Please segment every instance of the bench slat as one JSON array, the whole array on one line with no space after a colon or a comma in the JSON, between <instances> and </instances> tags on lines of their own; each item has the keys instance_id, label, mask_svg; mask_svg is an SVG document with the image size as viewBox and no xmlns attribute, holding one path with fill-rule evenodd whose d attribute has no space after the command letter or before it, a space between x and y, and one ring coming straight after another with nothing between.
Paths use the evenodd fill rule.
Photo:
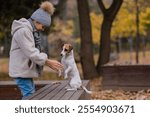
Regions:
<instances>
[{"instance_id":1,"label":"bench slat","mask_svg":"<svg viewBox=\"0 0 150 117\"><path fill-rule=\"evenodd\" d=\"M66 93L59 99L62 100L69 100L71 97L76 91L66 91Z\"/></svg>"},{"instance_id":2,"label":"bench slat","mask_svg":"<svg viewBox=\"0 0 150 117\"><path fill-rule=\"evenodd\" d=\"M31 96L25 99L36 100L71 100L86 99L90 99L90 95L88 94L82 89L75 91L66 91L65 87L68 85L68 81L67 80L63 80L62 79L61 84L52 84L52 83L45 86L39 90L37 91ZM89 81L85 80L83 80L83 84L88 90L89 88Z\"/></svg>"},{"instance_id":3,"label":"bench slat","mask_svg":"<svg viewBox=\"0 0 150 117\"><path fill-rule=\"evenodd\" d=\"M55 89L59 84L54 84L56 85L52 85L45 90L35 97L32 99L37 100L41 99Z\"/></svg>"},{"instance_id":4,"label":"bench slat","mask_svg":"<svg viewBox=\"0 0 150 117\"><path fill-rule=\"evenodd\" d=\"M60 100L60 99L66 92L66 90L64 89L62 89L61 92L60 92L52 98L50 99L55 100Z\"/></svg>"},{"instance_id":5,"label":"bench slat","mask_svg":"<svg viewBox=\"0 0 150 117\"><path fill-rule=\"evenodd\" d=\"M81 95L85 92L83 90L79 90L75 92L70 98L70 100L76 100L80 99Z\"/></svg>"},{"instance_id":6,"label":"bench slat","mask_svg":"<svg viewBox=\"0 0 150 117\"><path fill-rule=\"evenodd\" d=\"M40 99L45 100L49 100L56 95L61 92L64 87L65 89L65 85L66 86L68 82L63 82L65 83L61 83L58 87L55 88L57 89L55 89L50 93L44 97Z\"/></svg>"},{"instance_id":7,"label":"bench slat","mask_svg":"<svg viewBox=\"0 0 150 117\"><path fill-rule=\"evenodd\" d=\"M26 98L29 100L32 99L36 96L43 92L43 91L48 88L53 84L48 84L50 85L47 85L44 87L40 89L30 96Z\"/></svg>"}]
</instances>

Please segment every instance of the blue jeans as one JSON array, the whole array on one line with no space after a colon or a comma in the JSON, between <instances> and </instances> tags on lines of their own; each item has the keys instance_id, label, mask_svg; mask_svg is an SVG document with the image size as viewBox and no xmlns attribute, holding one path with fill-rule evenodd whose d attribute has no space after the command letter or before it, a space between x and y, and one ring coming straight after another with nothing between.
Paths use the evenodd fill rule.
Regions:
<instances>
[{"instance_id":1,"label":"blue jeans","mask_svg":"<svg viewBox=\"0 0 150 117\"><path fill-rule=\"evenodd\" d=\"M35 84L33 83L33 79L31 78L24 78L18 77L13 79L15 80L15 81L21 91L23 97L21 98L23 99L27 97L28 96L29 96L35 92Z\"/></svg>"}]
</instances>

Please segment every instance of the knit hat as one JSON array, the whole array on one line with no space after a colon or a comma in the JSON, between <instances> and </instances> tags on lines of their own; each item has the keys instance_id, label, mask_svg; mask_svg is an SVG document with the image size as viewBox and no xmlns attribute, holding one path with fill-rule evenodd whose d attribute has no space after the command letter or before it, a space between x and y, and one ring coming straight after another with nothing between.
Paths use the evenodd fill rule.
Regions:
<instances>
[{"instance_id":1,"label":"knit hat","mask_svg":"<svg viewBox=\"0 0 150 117\"><path fill-rule=\"evenodd\" d=\"M53 6L50 2L46 1L42 3L41 2L40 8L35 11L31 16L32 19L44 25L44 26L48 26L46 27L50 26L51 22L51 15L52 15L54 11L54 7Z\"/></svg>"}]
</instances>

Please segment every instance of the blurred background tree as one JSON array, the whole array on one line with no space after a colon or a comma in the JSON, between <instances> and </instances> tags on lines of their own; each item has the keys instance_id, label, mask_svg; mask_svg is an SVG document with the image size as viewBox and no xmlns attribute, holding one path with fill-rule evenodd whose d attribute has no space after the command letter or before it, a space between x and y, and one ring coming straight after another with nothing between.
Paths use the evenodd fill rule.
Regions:
<instances>
[{"instance_id":1,"label":"blurred background tree","mask_svg":"<svg viewBox=\"0 0 150 117\"><path fill-rule=\"evenodd\" d=\"M111 48L110 44L111 44L110 42L111 38L111 30L112 24L121 6L123 2L123 0L107 0L107 2L101 1L102 0L97 0L97 1L102 13L103 13L103 18L104 16L101 28L100 45L99 52L99 56L97 66L97 70L100 75L101 71L101 66L109 62Z\"/></svg>"},{"instance_id":2,"label":"blurred background tree","mask_svg":"<svg viewBox=\"0 0 150 117\"><path fill-rule=\"evenodd\" d=\"M16 1L12 0L9 0L5 1L1 1L0 8L0 46L4 45L3 46L4 50L3 56L8 56L9 54L11 39L11 35L10 30L11 32L11 26L12 22L14 19L18 19L22 17L24 17L29 18L29 17L33 11L34 10L36 9L41 1L39 0L14 0Z\"/></svg>"},{"instance_id":3,"label":"blurred background tree","mask_svg":"<svg viewBox=\"0 0 150 117\"><path fill-rule=\"evenodd\" d=\"M118 0L65 0L49 0L55 5L56 11L52 17L52 23L51 27L46 29L42 36L45 40L44 45L47 46L48 52L51 57L58 59L59 54L61 50L61 45L66 42L74 44L76 62L81 63L83 72L85 78L89 79L95 77L100 71L101 65L108 63L111 59L111 54L115 51L119 52L127 51L131 48L132 51L135 51L136 27L136 17L135 0ZM29 18L34 10L38 8L40 3L45 0L9 0L5 1L1 1L0 8L0 57L9 56L10 45L11 41L11 24L14 19L19 19L22 17ZM139 31L140 35L139 42L143 42L138 45L140 50L145 47L147 50L150 49L150 10L149 6L150 4L150 0L138 0L139 6ZM80 6L82 1L86 6ZM81 13L86 11L86 15ZM83 20L81 22L81 16Z\"/></svg>"},{"instance_id":4,"label":"blurred background tree","mask_svg":"<svg viewBox=\"0 0 150 117\"><path fill-rule=\"evenodd\" d=\"M78 11L79 15L80 34L81 40L81 44L80 55L81 61L84 77L87 79L94 78L92 77L96 77L98 76L95 66L94 61L93 46L92 35L91 24L89 12L89 8L88 1L86 0L77 0ZM87 66L88 64L88 68Z\"/></svg>"}]
</instances>

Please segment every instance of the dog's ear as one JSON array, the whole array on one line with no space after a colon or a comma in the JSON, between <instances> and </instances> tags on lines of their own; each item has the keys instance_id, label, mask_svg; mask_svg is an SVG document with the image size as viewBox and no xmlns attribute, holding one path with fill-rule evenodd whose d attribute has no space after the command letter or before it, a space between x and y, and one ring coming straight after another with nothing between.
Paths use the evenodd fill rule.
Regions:
<instances>
[{"instance_id":1,"label":"dog's ear","mask_svg":"<svg viewBox=\"0 0 150 117\"><path fill-rule=\"evenodd\" d=\"M73 50L73 47L70 43L69 46L69 51Z\"/></svg>"},{"instance_id":2,"label":"dog's ear","mask_svg":"<svg viewBox=\"0 0 150 117\"><path fill-rule=\"evenodd\" d=\"M61 45L61 48L63 48L64 44L63 42Z\"/></svg>"}]
</instances>

